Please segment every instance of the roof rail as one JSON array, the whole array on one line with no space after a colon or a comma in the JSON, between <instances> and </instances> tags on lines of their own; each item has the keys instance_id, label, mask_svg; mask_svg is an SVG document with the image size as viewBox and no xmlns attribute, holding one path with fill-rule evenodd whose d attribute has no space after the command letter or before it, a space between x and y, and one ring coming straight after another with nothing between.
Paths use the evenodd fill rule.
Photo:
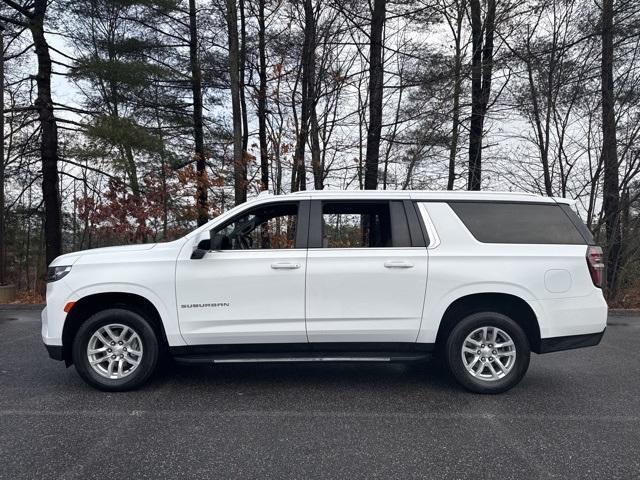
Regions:
<instances>
[{"instance_id":1,"label":"roof rail","mask_svg":"<svg viewBox=\"0 0 640 480\"><path fill-rule=\"evenodd\" d=\"M526 196L539 197L540 195L532 193L522 192L494 191L490 191L442 190L357 190L307 190L294 192L289 195L342 195L346 194L371 195L381 195L379 194L390 195L427 194L458 195L483 195Z\"/></svg>"}]
</instances>

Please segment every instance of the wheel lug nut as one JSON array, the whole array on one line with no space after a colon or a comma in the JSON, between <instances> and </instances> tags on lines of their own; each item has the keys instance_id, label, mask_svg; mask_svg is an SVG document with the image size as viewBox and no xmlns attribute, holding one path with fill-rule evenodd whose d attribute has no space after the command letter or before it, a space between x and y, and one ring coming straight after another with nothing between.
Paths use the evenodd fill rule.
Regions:
<instances>
[{"instance_id":1,"label":"wheel lug nut","mask_svg":"<svg viewBox=\"0 0 640 480\"><path fill-rule=\"evenodd\" d=\"M493 345L491 344L487 345L490 347L488 348L493 348Z\"/></svg>"},{"instance_id":2,"label":"wheel lug nut","mask_svg":"<svg viewBox=\"0 0 640 480\"><path fill-rule=\"evenodd\" d=\"M124 355L122 354L121 353L120 358L124 358Z\"/></svg>"},{"instance_id":3,"label":"wheel lug nut","mask_svg":"<svg viewBox=\"0 0 640 480\"><path fill-rule=\"evenodd\" d=\"M113 346L115 346L115 342L112 341L111 344Z\"/></svg>"},{"instance_id":4,"label":"wheel lug nut","mask_svg":"<svg viewBox=\"0 0 640 480\"><path fill-rule=\"evenodd\" d=\"M481 348L485 348L485 344L481 344Z\"/></svg>"},{"instance_id":5,"label":"wheel lug nut","mask_svg":"<svg viewBox=\"0 0 640 480\"><path fill-rule=\"evenodd\" d=\"M127 349L126 346L125 348L124 346L123 351L125 351L126 353Z\"/></svg>"},{"instance_id":6,"label":"wheel lug nut","mask_svg":"<svg viewBox=\"0 0 640 480\"><path fill-rule=\"evenodd\" d=\"M493 361L493 357L489 357L489 361Z\"/></svg>"},{"instance_id":7,"label":"wheel lug nut","mask_svg":"<svg viewBox=\"0 0 640 480\"><path fill-rule=\"evenodd\" d=\"M111 353L112 351L111 347L110 349L109 347L108 352Z\"/></svg>"},{"instance_id":8,"label":"wheel lug nut","mask_svg":"<svg viewBox=\"0 0 640 480\"><path fill-rule=\"evenodd\" d=\"M479 356L481 354L481 350L478 350L477 353Z\"/></svg>"},{"instance_id":9,"label":"wheel lug nut","mask_svg":"<svg viewBox=\"0 0 640 480\"><path fill-rule=\"evenodd\" d=\"M112 355L112 359L115 359L116 357L116 355Z\"/></svg>"},{"instance_id":10,"label":"wheel lug nut","mask_svg":"<svg viewBox=\"0 0 640 480\"><path fill-rule=\"evenodd\" d=\"M121 341L119 341L118 344L121 345L124 343Z\"/></svg>"},{"instance_id":11,"label":"wheel lug nut","mask_svg":"<svg viewBox=\"0 0 640 480\"><path fill-rule=\"evenodd\" d=\"M497 351L495 350L493 350L492 353L493 355L497 355Z\"/></svg>"},{"instance_id":12,"label":"wheel lug nut","mask_svg":"<svg viewBox=\"0 0 640 480\"><path fill-rule=\"evenodd\" d=\"M486 358L485 357L481 357L481 361L484 362L486 361Z\"/></svg>"}]
</instances>

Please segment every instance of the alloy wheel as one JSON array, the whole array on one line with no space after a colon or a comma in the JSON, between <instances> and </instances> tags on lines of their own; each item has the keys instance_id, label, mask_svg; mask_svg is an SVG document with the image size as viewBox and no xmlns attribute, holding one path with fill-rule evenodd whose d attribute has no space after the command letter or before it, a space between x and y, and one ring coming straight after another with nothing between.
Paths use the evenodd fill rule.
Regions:
<instances>
[{"instance_id":1,"label":"alloy wheel","mask_svg":"<svg viewBox=\"0 0 640 480\"><path fill-rule=\"evenodd\" d=\"M94 371L103 377L116 380L126 377L133 373L139 367L143 354L143 343L137 332L130 327L120 324L108 324L99 328L90 338L87 347L87 356L89 364Z\"/></svg>"}]
</instances>

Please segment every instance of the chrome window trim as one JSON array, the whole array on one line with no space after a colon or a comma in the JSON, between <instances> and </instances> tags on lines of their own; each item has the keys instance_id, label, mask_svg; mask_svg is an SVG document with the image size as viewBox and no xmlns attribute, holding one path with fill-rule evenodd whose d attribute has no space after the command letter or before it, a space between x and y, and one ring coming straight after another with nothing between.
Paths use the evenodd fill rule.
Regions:
<instances>
[{"instance_id":1,"label":"chrome window trim","mask_svg":"<svg viewBox=\"0 0 640 480\"><path fill-rule=\"evenodd\" d=\"M426 249L432 249L436 248L440 245L441 241L434 224L431 219L427 209L426 202L418 201L418 205L428 236L429 240L429 244Z\"/></svg>"}]
</instances>

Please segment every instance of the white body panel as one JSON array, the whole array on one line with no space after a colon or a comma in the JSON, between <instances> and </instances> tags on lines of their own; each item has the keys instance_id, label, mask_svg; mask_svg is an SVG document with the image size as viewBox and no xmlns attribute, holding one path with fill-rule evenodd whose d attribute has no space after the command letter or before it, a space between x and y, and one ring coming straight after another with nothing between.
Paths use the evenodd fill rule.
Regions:
<instances>
[{"instance_id":1,"label":"white body panel","mask_svg":"<svg viewBox=\"0 0 640 480\"><path fill-rule=\"evenodd\" d=\"M186 239L181 239L173 242L159 244L101 248L59 257L51 265L63 265L72 264L72 273L57 281L47 285L47 297L46 322L43 315L43 338L45 343L53 345L61 345L64 322L66 315L63 310L65 303L74 302L93 294L118 292L139 295L152 303L162 319L168 342L172 345L185 345L178 324L175 290L175 272L176 258Z\"/></svg>"},{"instance_id":2,"label":"white body panel","mask_svg":"<svg viewBox=\"0 0 640 480\"><path fill-rule=\"evenodd\" d=\"M478 243L448 205L448 200L529 201L552 203L565 200L522 194L505 194L470 192L323 192L261 197L231 210L175 242L91 250L60 256L51 265L73 265L68 275L47 285L47 306L42 315L42 337L48 345L61 345L65 320L64 305L97 293L123 292L138 295L152 303L161 318L169 345L335 342L407 342L434 343L443 314L451 304L462 297L479 293L506 293L525 300L536 315L542 338L602 332L606 324L607 307L600 290L594 286L586 265L586 245L539 245ZM429 247L332 249L244 250L207 253L202 259L190 259L194 247L211 229L248 208L265 203L313 199L385 199L422 201L420 210L431 241ZM412 264L411 268L384 267L389 262ZM299 265L299 268L271 268L283 263ZM188 308L192 305L212 304L206 308Z\"/></svg>"},{"instance_id":3,"label":"white body panel","mask_svg":"<svg viewBox=\"0 0 640 480\"><path fill-rule=\"evenodd\" d=\"M242 343L307 343L305 324L305 279L306 249L276 250L233 250L207 253L204 258L197 260L190 259L191 248L186 248L177 264L176 277L176 292L182 336L188 344Z\"/></svg>"},{"instance_id":4,"label":"white body panel","mask_svg":"<svg viewBox=\"0 0 640 480\"><path fill-rule=\"evenodd\" d=\"M427 276L427 251L423 248L379 248L329 249L310 249L307 264L307 329L310 342L415 342L420 327Z\"/></svg>"},{"instance_id":5,"label":"white body panel","mask_svg":"<svg viewBox=\"0 0 640 480\"><path fill-rule=\"evenodd\" d=\"M431 343L435 341L440 321L446 310L453 302L462 297L478 293L505 293L524 299L536 314L542 338L600 332L605 328L607 309L601 290L594 286L587 268L585 258L587 247L583 245L490 244L478 242L446 203L434 202L419 203L419 209L423 215L428 215L437 232L439 243L435 248L429 248L429 278L421 328L418 342ZM569 288L560 294L549 291L546 285L547 272L559 269L567 272L571 280ZM567 305L571 305L575 313L567 315Z\"/></svg>"}]
</instances>

